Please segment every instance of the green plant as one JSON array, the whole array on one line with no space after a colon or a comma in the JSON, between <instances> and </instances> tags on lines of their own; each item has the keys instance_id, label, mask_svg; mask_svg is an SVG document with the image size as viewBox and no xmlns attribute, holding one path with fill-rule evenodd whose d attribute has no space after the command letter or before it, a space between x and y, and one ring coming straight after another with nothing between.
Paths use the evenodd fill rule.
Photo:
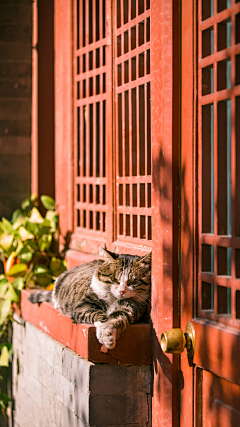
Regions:
<instances>
[{"instance_id":1,"label":"green plant","mask_svg":"<svg viewBox=\"0 0 240 427\"><path fill-rule=\"evenodd\" d=\"M21 291L24 287L29 288L42 287L50 289L53 287L54 279L67 269L63 254L59 253L59 216L55 209L55 202L50 196L41 196L41 201L46 211L44 218L38 209L38 198L33 195L31 197L23 201L20 209L14 211L11 222L4 217L0 222L0 257L4 263L5 270L5 274L0 275L0 336L6 332L8 322L13 320L12 316L14 303L19 303L20 299ZM8 343L1 345L0 366L4 366L8 365L9 347Z\"/></svg>"}]
</instances>

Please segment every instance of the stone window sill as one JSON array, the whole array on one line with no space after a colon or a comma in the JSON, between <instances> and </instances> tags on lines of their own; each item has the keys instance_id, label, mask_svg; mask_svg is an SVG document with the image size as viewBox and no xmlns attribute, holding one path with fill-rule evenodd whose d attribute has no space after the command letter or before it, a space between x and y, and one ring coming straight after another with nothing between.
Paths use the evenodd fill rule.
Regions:
<instances>
[{"instance_id":1,"label":"stone window sill","mask_svg":"<svg viewBox=\"0 0 240 427\"><path fill-rule=\"evenodd\" d=\"M53 338L78 354L85 359L93 362L115 364L149 365L152 361L151 325L143 322L139 322L131 326L121 334L116 346L113 350L108 350L97 341L95 327L91 324L73 324L71 319L66 316L60 314L59 311L54 309L53 304L49 303L42 303L39 307L37 304L33 305L28 301L28 297L32 291L26 290L22 290L21 307L21 316L27 321L33 324Z\"/></svg>"}]
</instances>

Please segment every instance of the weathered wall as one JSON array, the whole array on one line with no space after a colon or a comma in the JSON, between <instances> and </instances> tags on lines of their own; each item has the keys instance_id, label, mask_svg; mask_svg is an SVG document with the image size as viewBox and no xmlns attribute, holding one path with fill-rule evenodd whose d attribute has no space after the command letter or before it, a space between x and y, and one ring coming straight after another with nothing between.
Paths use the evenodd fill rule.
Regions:
<instances>
[{"instance_id":1,"label":"weathered wall","mask_svg":"<svg viewBox=\"0 0 240 427\"><path fill-rule=\"evenodd\" d=\"M135 366L96 364L87 361L53 339L30 323L26 322L22 326L14 322L13 329L13 345L14 349L13 370L14 427L84 427L88 426L103 427L144 427L151 426L151 366Z\"/></svg>"},{"instance_id":2,"label":"weathered wall","mask_svg":"<svg viewBox=\"0 0 240 427\"><path fill-rule=\"evenodd\" d=\"M9 218L14 210L19 206L20 201L30 194L30 167L31 163L30 152L31 122L31 76L32 24L32 4L31 0L0 0L0 217L5 216Z\"/></svg>"}]
</instances>

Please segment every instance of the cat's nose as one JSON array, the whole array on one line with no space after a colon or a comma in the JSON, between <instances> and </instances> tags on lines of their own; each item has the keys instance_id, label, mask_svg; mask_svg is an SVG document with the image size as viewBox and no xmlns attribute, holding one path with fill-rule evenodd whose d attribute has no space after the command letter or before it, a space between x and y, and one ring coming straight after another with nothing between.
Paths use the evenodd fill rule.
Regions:
<instances>
[{"instance_id":1,"label":"cat's nose","mask_svg":"<svg viewBox=\"0 0 240 427\"><path fill-rule=\"evenodd\" d=\"M124 295L126 292L126 290L122 290L121 292L120 290L120 295Z\"/></svg>"}]
</instances>

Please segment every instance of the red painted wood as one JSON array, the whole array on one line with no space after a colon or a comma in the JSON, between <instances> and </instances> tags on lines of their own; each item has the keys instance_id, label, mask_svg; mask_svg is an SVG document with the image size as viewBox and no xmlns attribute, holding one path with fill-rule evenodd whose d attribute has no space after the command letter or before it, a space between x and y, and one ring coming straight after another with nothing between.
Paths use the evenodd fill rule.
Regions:
<instances>
[{"instance_id":1,"label":"red painted wood","mask_svg":"<svg viewBox=\"0 0 240 427\"><path fill-rule=\"evenodd\" d=\"M23 318L36 326L53 338L74 351L87 360L100 363L123 364L148 365L152 363L151 337L151 325L143 322L132 325L125 331L123 332L114 349L110 351L105 351L108 349L101 349L101 345L97 340L95 327L90 324L73 324L70 318L60 314L60 312L54 309L53 304L49 303L42 303L40 306L31 304L27 299L30 293L35 291L22 290L21 296L21 314Z\"/></svg>"},{"instance_id":2,"label":"red painted wood","mask_svg":"<svg viewBox=\"0 0 240 427\"><path fill-rule=\"evenodd\" d=\"M240 393L240 386L225 380L214 375L207 371L203 371L202 386L202 390L204 390L202 408L202 425L209 427L238 427L240 424L240 413L239 409Z\"/></svg>"},{"instance_id":3,"label":"red painted wood","mask_svg":"<svg viewBox=\"0 0 240 427\"><path fill-rule=\"evenodd\" d=\"M32 157L31 180L31 190L33 194L40 195L46 194L55 197L55 181L54 158L54 53L53 30L53 0L44 0L40 3L33 1L33 37L32 42L33 46L32 53Z\"/></svg>"},{"instance_id":4,"label":"red painted wood","mask_svg":"<svg viewBox=\"0 0 240 427\"><path fill-rule=\"evenodd\" d=\"M182 49L181 53L182 67L181 93L182 97L181 102L181 116L182 120L181 125L181 226L181 250L182 256L181 279L181 329L185 332L186 325L192 318L194 314L194 294L192 285L194 278L194 221L196 221L194 200L192 196L194 191L193 176L196 164L193 164L194 128L195 124L193 120L194 103L193 96L194 73L193 62L193 45L194 41L193 24L193 3L187 0L183 0L182 5ZM192 414L194 410L193 389L193 371L189 366L188 359L185 351L181 356L181 372L182 370L180 389L181 390L179 403L180 413L180 426L193 426Z\"/></svg>"},{"instance_id":5,"label":"red painted wood","mask_svg":"<svg viewBox=\"0 0 240 427\"><path fill-rule=\"evenodd\" d=\"M56 177L55 190L56 205L60 216L60 225L63 245L68 233L73 231L73 213L72 209L73 203L73 167L72 144L73 135L72 134L72 122L73 118L72 111L72 0L55 0L54 5L54 34L55 68L55 157L55 173Z\"/></svg>"},{"instance_id":6,"label":"red painted wood","mask_svg":"<svg viewBox=\"0 0 240 427\"><path fill-rule=\"evenodd\" d=\"M173 17L178 9L173 6L174 2L151 0L151 78L152 140L153 206L152 210L153 230L152 302L153 340L153 366L154 370L153 391L152 423L154 427L178 425L177 416L178 407L175 393L178 393L178 358L163 353L160 346L161 333L165 330L177 326L176 321L178 310L174 305L174 294L178 296L178 284L175 279L178 271L177 255L178 251L177 244L178 234L173 232L178 221L178 209L173 210L173 199L176 195L173 169L178 151L178 131L173 130L175 125L178 129L178 123L173 123L173 104L176 98L172 91L175 77L173 72L174 60L178 58L176 50L173 57ZM175 65L178 69L178 61ZM178 91L176 97L177 103Z\"/></svg>"},{"instance_id":7,"label":"red painted wood","mask_svg":"<svg viewBox=\"0 0 240 427\"><path fill-rule=\"evenodd\" d=\"M181 300L181 327L184 332L187 321L193 321L196 333L196 348L193 360L193 365L189 363L186 353L181 354L181 365L182 383L180 399L180 426L239 426L240 376L238 357L240 349L240 324L235 315L236 301L233 294L239 287L239 280L234 277L236 269L235 250L240 242L234 234L235 166L235 108L231 110L232 116L231 132L232 140L232 178L232 236L218 235L218 183L217 174L221 174L218 163L218 149L217 102L230 97L235 104L234 98L238 92L234 87L235 57L236 52L234 23L235 17L233 11L240 6L235 5L217 14L218 1L214 0L214 16L202 21L202 1L199 1L196 10L196 2L182 1L182 66L181 135L182 139L181 162L182 187L181 234L182 261ZM203 233L202 224L203 201L202 196L202 165L207 159L202 154L202 144L204 140L202 129L202 106L213 102L214 110L214 234ZM231 48L217 52L217 24L228 17L233 20ZM232 247L232 276L219 276L217 273L217 246ZM231 89L219 90L217 84L219 77L217 71L217 62L228 56L232 59ZM231 315L217 314L217 285L232 287L232 300ZM201 59L202 47L202 32L212 25L214 29L214 54ZM214 77L213 94L202 95L202 68L213 63ZM202 244L214 245L214 273L202 271ZM214 311L202 308L202 281L214 284Z\"/></svg>"},{"instance_id":8,"label":"red painted wood","mask_svg":"<svg viewBox=\"0 0 240 427\"><path fill-rule=\"evenodd\" d=\"M193 322L196 333L196 351L194 355L193 362L198 366L228 380L232 381L240 385L240 368L239 364L240 344L240 335L238 331L218 325L199 319L198 319Z\"/></svg>"}]
</instances>

